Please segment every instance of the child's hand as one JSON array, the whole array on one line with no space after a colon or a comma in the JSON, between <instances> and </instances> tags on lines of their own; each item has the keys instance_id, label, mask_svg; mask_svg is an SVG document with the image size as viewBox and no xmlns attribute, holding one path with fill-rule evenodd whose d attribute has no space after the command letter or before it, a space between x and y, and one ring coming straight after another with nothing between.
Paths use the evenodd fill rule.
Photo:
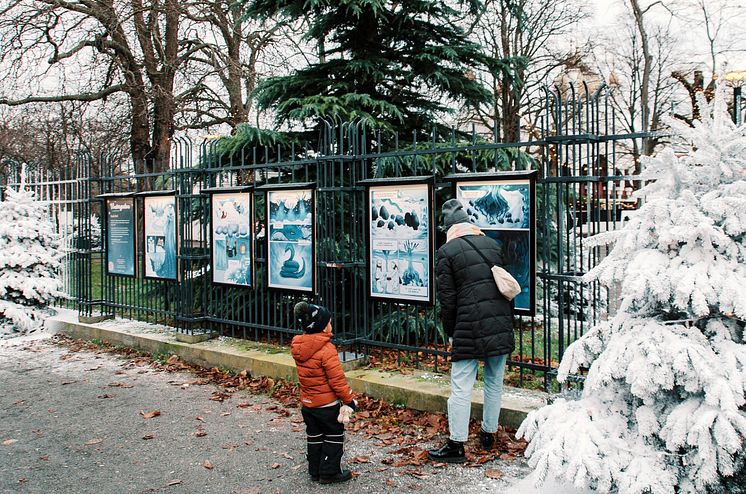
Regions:
<instances>
[{"instance_id":1,"label":"child's hand","mask_svg":"<svg viewBox=\"0 0 746 494\"><path fill-rule=\"evenodd\" d=\"M350 418L353 412L352 408L346 405L340 406L340 412L337 419L339 423L346 424L350 423Z\"/></svg>"}]
</instances>

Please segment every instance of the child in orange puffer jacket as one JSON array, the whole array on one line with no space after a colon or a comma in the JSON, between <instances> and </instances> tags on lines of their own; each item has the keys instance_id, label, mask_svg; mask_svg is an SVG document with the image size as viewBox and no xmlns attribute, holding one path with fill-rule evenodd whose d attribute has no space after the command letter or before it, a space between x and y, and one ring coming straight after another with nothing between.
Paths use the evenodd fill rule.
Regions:
<instances>
[{"instance_id":1,"label":"child in orange puffer jacket","mask_svg":"<svg viewBox=\"0 0 746 494\"><path fill-rule=\"evenodd\" d=\"M350 471L341 469L341 459L343 454L344 432L343 416L349 411L345 406L354 410L357 404L353 393L346 380L344 372L341 366L336 348L331 342L332 331L331 314L326 308L303 301L295 305L294 313L304 333L293 338L291 345L291 352L295 360L301 391L302 415L307 428L307 454L311 479L323 483L343 482L351 479L352 475Z\"/></svg>"}]
</instances>

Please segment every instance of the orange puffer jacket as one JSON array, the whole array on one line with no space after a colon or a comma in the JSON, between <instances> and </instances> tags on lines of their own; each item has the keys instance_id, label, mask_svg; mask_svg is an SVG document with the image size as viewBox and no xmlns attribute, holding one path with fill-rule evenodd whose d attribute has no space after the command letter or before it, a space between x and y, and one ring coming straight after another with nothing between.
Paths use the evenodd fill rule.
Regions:
<instances>
[{"instance_id":1,"label":"orange puffer jacket","mask_svg":"<svg viewBox=\"0 0 746 494\"><path fill-rule=\"evenodd\" d=\"M313 408L329 404L338 399L347 405L352 402L354 395L346 380L344 372L341 366L336 348L331 342L331 333L323 333L302 334L294 337L291 344L291 352L295 360L301 391L301 401L303 406Z\"/></svg>"}]
</instances>

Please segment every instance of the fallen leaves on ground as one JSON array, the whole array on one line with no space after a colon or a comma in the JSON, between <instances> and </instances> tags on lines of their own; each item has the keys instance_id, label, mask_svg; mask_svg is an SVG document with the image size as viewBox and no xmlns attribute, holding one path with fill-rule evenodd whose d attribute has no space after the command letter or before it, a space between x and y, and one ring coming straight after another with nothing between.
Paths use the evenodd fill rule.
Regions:
<instances>
[{"instance_id":1,"label":"fallen leaves on ground","mask_svg":"<svg viewBox=\"0 0 746 494\"><path fill-rule=\"evenodd\" d=\"M17 442L17 439L7 439L3 441L2 444L6 446L11 445Z\"/></svg>"},{"instance_id":2,"label":"fallen leaves on ground","mask_svg":"<svg viewBox=\"0 0 746 494\"><path fill-rule=\"evenodd\" d=\"M85 442L85 445L93 445L101 443L103 440L104 439L96 438Z\"/></svg>"},{"instance_id":3,"label":"fallen leaves on ground","mask_svg":"<svg viewBox=\"0 0 746 494\"><path fill-rule=\"evenodd\" d=\"M431 475L424 472L420 469L408 469L410 470L406 470L402 473L409 475L419 479L424 479L429 477Z\"/></svg>"},{"instance_id":4,"label":"fallen leaves on ground","mask_svg":"<svg viewBox=\"0 0 746 494\"><path fill-rule=\"evenodd\" d=\"M167 483L167 486L172 486L181 484L183 482L179 479L174 479Z\"/></svg>"},{"instance_id":5,"label":"fallen leaves on ground","mask_svg":"<svg viewBox=\"0 0 746 494\"><path fill-rule=\"evenodd\" d=\"M149 412L145 412L141 409L140 414L146 419L150 419L161 415L161 414L160 410L154 410Z\"/></svg>"},{"instance_id":6,"label":"fallen leaves on ground","mask_svg":"<svg viewBox=\"0 0 746 494\"><path fill-rule=\"evenodd\" d=\"M167 361L167 364L181 369L184 370L189 368L188 364L184 363L177 355L171 355Z\"/></svg>"},{"instance_id":7,"label":"fallen leaves on ground","mask_svg":"<svg viewBox=\"0 0 746 494\"><path fill-rule=\"evenodd\" d=\"M435 469L446 465L432 462L428 459L425 443L429 446L440 436L444 436L449 428L445 413L432 413L413 410L362 395L357 397L358 408L347 431L363 434L367 439L376 441L383 447L391 446L395 447L381 463L396 468L403 468L406 475L416 476L423 475L418 468L429 462ZM180 386L214 384L220 389L211 394L210 400L220 402L230 399L236 391L245 390L255 394L266 393L282 405L268 405L265 410L278 414L276 421L283 417L291 417L290 408L299 408L299 389L296 383L264 377L254 377L246 370L235 373L217 368L203 368L186 363L174 354L163 364L152 360L149 356L130 349L97 346L63 338L63 344L68 344L78 351L82 348L97 352L106 351L123 354L132 358L124 367L147 366L168 372L189 371L196 375L197 379L181 383ZM516 440L513 430L508 430L501 426L495 436L495 447L489 451L481 450L478 439L480 426L478 421L472 420L470 424L470 440L467 444L467 460L463 467L481 467L494 460L510 461L522 454L528 443L524 440ZM379 369L407 373L398 362L387 355L383 360L370 355L370 364ZM420 355L423 368L433 368L437 366L439 371L447 371L450 365L445 358ZM247 401L242 401L235 406L242 409L244 414L262 410L262 405L253 405ZM302 417L292 416L291 423L300 425L293 427L293 432L302 432ZM114 381L109 387L133 387L133 385ZM193 433L199 438L208 435L202 428ZM368 463L360 457L350 463ZM223 445L223 449L232 449L238 445ZM489 469L493 476L499 470ZM204 417L196 417L199 421L204 422Z\"/></svg>"},{"instance_id":8,"label":"fallen leaves on ground","mask_svg":"<svg viewBox=\"0 0 746 494\"><path fill-rule=\"evenodd\" d=\"M141 437L143 438L141 439L145 440L149 440L154 438L154 435L152 434L147 434Z\"/></svg>"},{"instance_id":9,"label":"fallen leaves on ground","mask_svg":"<svg viewBox=\"0 0 746 494\"><path fill-rule=\"evenodd\" d=\"M371 461L370 457L368 456L362 455L358 455L349 460L348 463L370 463Z\"/></svg>"},{"instance_id":10,"label":"fallen leaves on ground","mask_svg":"<svg viewBox=\"0 0 746 494\"><path fill-rule=\"evenodd\" d=\"M209 400L222 402L231 397L231 394L225 392L215 391L210 398L211 399Z\"/></svg>"},{"instance_id":11,"label":"fallen leaves on ground","mask_svg":"<svg viewBox=\"0 0 746 494\"><path fill-rule=\"evenodd\" d=\"M134 385L126 383L116 381L111 383L110 384L109 382L108 387L115 387L128 388L132 388L135 386Z\"/></svg>"},{"instance_id":12,"label":"fallen leaves on ground","mask_svg":"<svg viewBox=\"0 0 746 494\"><path fill-rule=\"evenodd\" d=\"M499 479L503 477L503 473L500 470L493 468L489 469L485 469L485 475L490 478L495 479Z\"/></svg>"},{"instance_id":13,"label":"fallen leaves on ground","mask_svg":"<svg viewBox=\"0 0 746 494\"><path fill-rule=\"evenodd\" d=\"M213 464L208 460L210 459L205 459L202 464L202 466L206 469L211 470L214 468Z\"/></svg>"}]
</instances>

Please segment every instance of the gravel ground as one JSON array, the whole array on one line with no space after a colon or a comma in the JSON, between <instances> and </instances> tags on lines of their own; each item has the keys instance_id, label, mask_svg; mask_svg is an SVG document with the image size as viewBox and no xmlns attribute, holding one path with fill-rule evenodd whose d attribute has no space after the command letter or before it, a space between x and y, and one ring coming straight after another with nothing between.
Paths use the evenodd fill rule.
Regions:
<instances>
[{"instance_id":1,"label":"gravel ground","mask_svg":"<svg viewBox=\"0 0 746 494\"><path fill-rule=\"evenodd\" d=\"M415 477L410 466L397 468L385 463L395 448L360 433L347 433L346 458L369 456L370 463L350 463L349 468L358 475L348 483L330 486L315 484L308 479L304 451L304 428L298 409L288 408L289 417L277 412L285 408L267 396L239 391L223 402L209 400L217 386L195 384L195 374L163 371L128 357L87 351L71 351L71 347L56 345L47 333L0 341L0 465L0 493L149 493L153 492L242 494L316 492L369 493L402 491L451 493L518 492L513 486L528 473L524 460L496 460L477 467L424 465ZM499 480L487 477L497 470L503 475ZM161 415L146 418L156 409Z\"/></svg>"}]
</instances>

